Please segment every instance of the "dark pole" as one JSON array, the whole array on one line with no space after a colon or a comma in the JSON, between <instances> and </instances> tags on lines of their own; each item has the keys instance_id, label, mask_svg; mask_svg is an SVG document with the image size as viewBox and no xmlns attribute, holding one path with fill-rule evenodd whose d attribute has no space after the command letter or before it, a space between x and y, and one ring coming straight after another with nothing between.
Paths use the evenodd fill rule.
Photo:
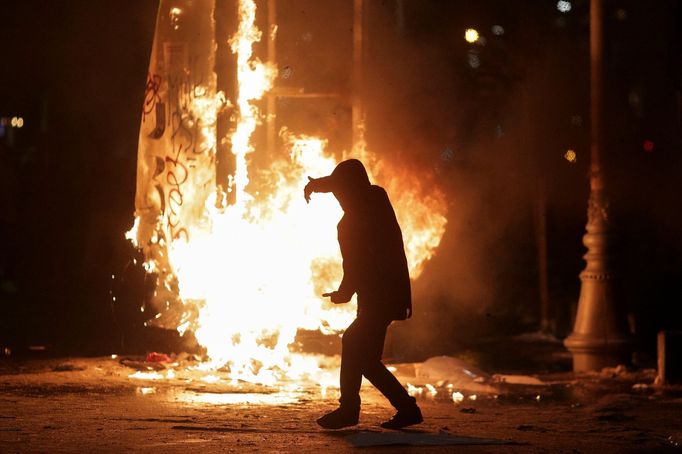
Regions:
<instances>
[{"instance_id":1,"label":"dark pole","mask_svg":"<svg viewBox=\"0 0 682 454\"><path fill-rule=\"evenodd\" d=\"M612 252L614 240L605 191L606 186L602 169L602 156L603 134L602 128L603 110L603 25L602 0L590 0L590 39L591 123L590 140L591 144L590 193L588 204L588 219L583 242L587 249L585 256L586 266L580 275L581 287L577 313L573 333L563 342L573 356L574 371L598 370L604 367L630 362L631 344L623 301L618 292L618 280L613 268L613 257Z\"/></svg>"}]
</instances>

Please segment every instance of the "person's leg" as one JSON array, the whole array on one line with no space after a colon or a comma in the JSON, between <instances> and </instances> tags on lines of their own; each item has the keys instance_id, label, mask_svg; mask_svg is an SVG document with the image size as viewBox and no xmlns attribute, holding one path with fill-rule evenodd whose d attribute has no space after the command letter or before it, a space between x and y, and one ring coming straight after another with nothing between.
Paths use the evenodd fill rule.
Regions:
<instances>
[{"instance_id":1,"label":"person's leg","mask_svg":"<svg viewBox=\"0 0 682 454\"><path fill-rule=\"evenodd\" d=\"M359 392L360 390L362 378L363 343L364 334L361 320L357 319L346 329L342 337L342 352L340 372L340 400L341 406L346 406L350 408L359 408L361 403Z\"/></svg>"},{"instance_id":2,"label":"person's leg","mask_svg":"<svg viewBox=\"0 0 682 454\"><path fill-rule=\"evenodd\" d=\"M340 387L341 395L339 408L323 416L316 421L321 426L328 429L339 429L357 424L359 419L360 401L360 397L359 393L362 377L361 367L362 347L362 341L361 337L362 331L358 329L358 322L356 319L347 329L343 335L342 340L342 358L340 374Z\"/></svg>"},{"instance_id":3,"label":"person's leg","mask_svg":"<svg viewBox=\"0 0 682 454\"><path fill-rule=\"evenodd\" d=\"M406 390L389 370L385 366L381 361L387 328L391 322L379 319L369 319L362 326L366 334L364 337L366 347L362 365L362 373L389 401L395 408L399 410L403 408L414 406L415 400L408 394Z\"/></svg>"},{"instance_id":4,"label":"person's leg","mask_svg":"<svg viewBox=\"0 0 682 454\"><path fill-rule=\"evenodd\" d=\"M390 322L379 319L369 319L362 326L362 330L365 334L363 338L366 346L362 364L362 373L389 401L398 411L394 417L381 424L382 428L397 429L421 423L423 418L415 399L409 395L405 389L395 377L385 366L381 361L386 330Z\"/></svg>"}]
</instances>

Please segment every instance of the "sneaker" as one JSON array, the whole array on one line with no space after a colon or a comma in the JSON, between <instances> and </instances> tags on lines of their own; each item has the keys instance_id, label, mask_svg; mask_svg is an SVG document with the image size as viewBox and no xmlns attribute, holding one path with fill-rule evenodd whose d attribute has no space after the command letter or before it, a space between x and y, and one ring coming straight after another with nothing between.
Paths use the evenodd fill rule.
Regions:
<instances>
[{"instance_id":1,"label":"sneaker","mask_svg":"<svg viewBox=\"0 0 682 454\"><path fill-rule=\"evenodd\" d=\"M346 427L357 425L359 421L359 409L348 409L340 406L339 408L317 419L317 423L322 427L326 429L340 429Z\"/></svg>"},{"instance_id":2,"label":"sneaker","mask_svg":"<svg viewBox=\"0 0 682 454\"><path fill-rule=\"evenodd\" d=\"M421 423L423 422L423 418L419 408L415 403L414 407L406 409L400 410L389 420L381 424L381 427L387 429L401 429L405 427Z\"/></svg>"}]
</instances>

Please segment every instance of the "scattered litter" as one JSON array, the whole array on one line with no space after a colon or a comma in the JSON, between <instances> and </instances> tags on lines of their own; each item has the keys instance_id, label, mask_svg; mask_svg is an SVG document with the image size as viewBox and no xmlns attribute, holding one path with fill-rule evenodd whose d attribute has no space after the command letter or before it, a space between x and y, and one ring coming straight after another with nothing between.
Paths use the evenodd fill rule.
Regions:
<instances>
[{"instance_id":1,"label":"scattered litter","mask_svg":"<svg viewBox=\"0 0 682 454\"><path fill-rule=\"evenodd\" d=\"M145 362L166 363L171 362L172 358L168 355L163 353L154 352L150 352L146 357Z\"/></svg>"},{"instance_id":2,"label":"scattered litter","mask_svg":"<svg viewBox=\"0 0 682 454\"><path fill-rule=\"evenodd\" d=\"M149 362L124 358L119 362L124 366L141 371L157 370L157 371L166 369L162 363L154 362Z\"/></svg>"},{"instance_id":3,"label":"scattered litter","mask_svg":"<svg viewBox=\"0 0 682 454\"><path fill-rule=\"evenodd\" d=\"M474 366L456 358L447 356L439 356L430 358L420 364L415 364L415 374L416 378L419 383L439 383L443 385L447 385L448 389L456 389L460 390L473 391L477 393L494 393L498 390L491 385L492 377Z\"/></svg>"},{"instance_id":4,"label":"scattered litter","mask_svg":"<svg viewBox=\"0 0 682 454\"><path fill-rule=\"evenodd\" d=\"M682 432L677 432L679 433L674 433L666 438L666 440L669 444L673 446L678 447L682 446Z\"/></svg>"},{"instance_id":5,"label":"scattered litter","mask_svg":"<svg viewBox=\"0 0 682 454\"><path fill-rule=\"evenodd\" d=\"M492 377L495 381L509 384L520 385L529 385L534 386L539 385L543 385L547 384L537 378L526 375L512 375L496 374Z\"/></svg>"}]
</instances>

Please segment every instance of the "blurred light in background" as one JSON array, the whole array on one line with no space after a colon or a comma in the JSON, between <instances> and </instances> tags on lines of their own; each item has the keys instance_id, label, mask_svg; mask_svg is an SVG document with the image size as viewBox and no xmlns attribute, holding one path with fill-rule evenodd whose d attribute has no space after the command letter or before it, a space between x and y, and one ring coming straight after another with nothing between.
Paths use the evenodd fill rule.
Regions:
<instances>
[{"instance_id":1,"label":"blurred light in background","mask_svg":"<svg viewBox=\"0 0 682 454\"><path fill-rule=\"evenodd\" d=\"M572 8L571 1L561 0L557 2L557 10L563 13L565 13L569 12Z\"/></svg>"},{"instance_id":2,"label":"blurred light in background","mask_svg":"<svg viewBox=\"0 0 682 454\"><path fill-rule=\"evenodd\" d=\"M649 140L645 140L642 145L645 152L650 153L654 151L654 147L655 145L653 141Z\"/></svg>"},{"instance_id":3,"label":"blurred light in background","mask_svg":"<svg viewBox=\"0 0 682 454\"><path fill-rule=\"evenodd\" d=\"M450 147L446 147L441 151L440 156L441 160L447 162L451 161L454 157L454 152Z\"/></svg>"},{"instance_id":4,"label":"blurred light in background","mask_svg":"<svg viewBox=\"0 0 682 454\"><path fill-rule=\"evenodd\" d=\"M468 28L465 32L465 40L470 43L474 43L478 41L480 36L477 30L472 28Z\"/></svg>"},{"instance_id":5,"label":"blurred light in background","mask_svg":"<svg viewBox=\"0 0 682 454\"><path fill-rule=\"evenodd\" d=\"M583 122L582 116L577 114L576 114L571 117L571 124L575 126L581 126Z\"/></svg>"},{"instance_id":6,"label":"blurred light in background","mask_svg":"<svg viewBox=\"0 0 682 454\"><path fill-rule=\"evenodd\" d=\"M568 149L564 155L564 157L567 161L571 163L575 163L577 161L577 157L576 152L572 149Z\"/></svg>"},{"instance_id":7,"label":"blurred light in background","mask_svg":"<svg viewBox=\"0 0 682 454\"><path fill-rule=\"evenodd\" d=\"M172 26L174 30L178 30L180 26L180 15L182 14L182 10L180 8L176 7L172 7L169 12L170 21Z\"/></svg>"},{"instance_id":8,"label":"blurred light in background","mask_svg":"<svg viewBox=\"0 0 682 454\"><path fill-rule=\"evenodd\" d=\"M480 67L481 62L480 61L480 57L476 54L478 53L470 51L467 56L468 63L470 67L476 69Z\"/></svg>"},{"instance_id":9,"label":"blurred light in background","mask_svg":"<svg viewBox=\"0 0 682 454\"><path fill-rule=\"evenodd\" d=\"M503 27L499 25L493 25L491 30L493 34L499 36L503 35L505 31Z\"/></svg>"}]
</instances>

